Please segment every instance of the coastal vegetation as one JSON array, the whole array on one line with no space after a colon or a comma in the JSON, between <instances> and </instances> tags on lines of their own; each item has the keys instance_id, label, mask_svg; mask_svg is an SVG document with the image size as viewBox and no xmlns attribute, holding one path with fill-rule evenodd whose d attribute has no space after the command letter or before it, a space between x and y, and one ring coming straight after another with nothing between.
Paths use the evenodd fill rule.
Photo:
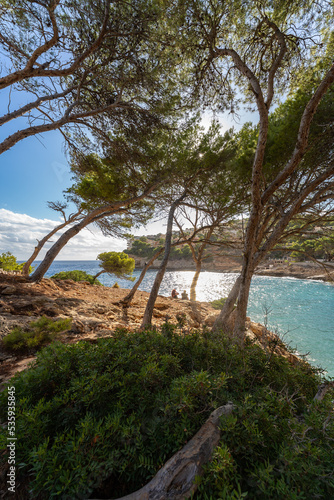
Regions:
<instances>
[{"instance_id":1,"label":"coastal vegetation","mask_svg":"<svg viewBox=\"0 0 334 500\"><path fill-rule=\"evenodd\" d=\"M23 269L25 265L25 263L18 263L16 257L10 252L3 252L0 256L0 269L2 269L5 271L23 271ZM29 268L29 272L32 272L34 268L30 266Z\"/></svg>"},{"instance_id":2,"label":"coastal vegetation","mask_svg":"<svg viewBox=\"0 0 334 500\"><path fill-rule=\"evenodd\" d=\"M68 330L71 324L71 319L61 319L55 321L45 316L43 316L35 321L31 321L28 328L24 330L20 327L15 327L8 335L4 336L1 342L6 351L13 352L16 354L30 354L35 352L51 342L55 339L57 333Z\"/></svg>"},{"instance_id":3,"label":"coastal vegetation","mask_svg":"<svg viewBox=\"0 0 334 500\"><path fill-rule=\"evenodd\" d=\"M127 253L121 252L104 252L97 256L101 270L94 276L94 280L99 276L104 273L112 274L119 278L128 279L126 280L134 281L135 278L132 277L132 273L135 267L135 263L134 259L128 257Z\"/></svg>"},{"instance_id":4,"label":"coastal vegetation","mask_svg":"<svg viewBox=\"0 0 334 500\"><path fill-rule=\"evenodd\" d=\"M117 498L138 489L150 479L173 453L183 446L204 422L212 410L228 401L233 401L234 409L232 415L221 419L221 441L199 484L195 499L216 498L330 498L334 493L332 472L334 427L331 416L331 396L321 401L314 401L320 378L306 362L293 366L284 358L274 354L275 344L264 350L249 340L242 352L226 336L209 330L197 331L166 323L161 330L147 330L140 332L116 331L111 339L101 339L96 343L80 342L71 346L55 343L40 352L33 367L15 377L10 383L15 389L18 415L16 432L20 445L17 458L22 465L19 470L20 483L35 498L89 498ZM7 390L1 394L1 417L5 418ZM2 427L1 434L5 446L7 434Z\"/></svg>"},{"instance_id":5,"label":"coastal vegetation","mask_svg":"<svg viewBox=\"0 0 334 500\"><path fill-rule=\"evenodd\" d=\"M55 279L66 280L72 280L78 282L82 281L86 281L92 284L99 285L103 286L102 285L96 278L96 277L84 271L78 270L74 270L70 271L62 271L53 275L51 278Z\"/></svg>"}]
</instances>

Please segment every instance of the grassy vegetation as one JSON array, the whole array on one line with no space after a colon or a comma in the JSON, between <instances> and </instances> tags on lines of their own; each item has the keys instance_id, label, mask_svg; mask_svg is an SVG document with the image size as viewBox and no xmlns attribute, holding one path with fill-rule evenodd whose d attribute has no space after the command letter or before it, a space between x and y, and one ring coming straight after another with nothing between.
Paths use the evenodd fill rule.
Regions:
<instances>
[{"instance_id":1,"label":"grassy vegetation","mask_svg":"<svg viewBox=\"0 0 334 500\"><path fill-rule=\"evenodd\" d=\"M26 498L44 499L116 498L135 490L146 484L162 465L194 435L213 409L231 400L237 407L231 416L221 420L222 438L213 460L207 467L195 498L206 500L247 498L252 499L281 499L334 498L334 486L332 465L334 460L333 442L334 434L330 395L323 402L313 403L320 379L313 368L303 362L294 368L283 358L264 351L249 341L242 352L224 334L207 331L188 332L166 323L161 331L128 332L124 330L117 331L112 339L100 339L95 345L84 341L72 346L54 343L40 351L34 367L14 377L10 385L16 389L16 461L19 466L19 477L27 489ZM0 414L3 421L7 419L7 389L0 396ZM6 450L7 431L1 426L1 449ZM1 461L7 461L6 453L1 453Z\"/></svg>"},{"instance_id":2,"label":"grassy vegetation","mask_svg":"<svg viewBox=\"0 0 334 500\"><path fill-rule=\"evenodd\" d=\"M6 351L20 354L30 352L34 352L49 343L53 341L57 333L61 332L70 328L71 323L71 319L55 320L43 316L37 320L30 323L28 329L24 330L20 327L14 328L10 333L3 337L2 344Z\"/></svg>"}]
</instances>

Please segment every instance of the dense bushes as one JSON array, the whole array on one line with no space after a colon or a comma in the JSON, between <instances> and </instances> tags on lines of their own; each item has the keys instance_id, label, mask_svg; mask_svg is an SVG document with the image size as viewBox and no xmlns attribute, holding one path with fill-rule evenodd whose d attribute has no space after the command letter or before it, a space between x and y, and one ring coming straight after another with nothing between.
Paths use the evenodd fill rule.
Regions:
<instances>
[{"instance_id":1,"label":"dense bushes","mask_svg":"<svg viewBox=\"0 0 334 500\"><path fill-rule=\"evenodd\" d=\"M56 279L64 280L66 279L70 279L77 282L80 281L86 281L92 284L101 285L103 285L99 281L89 274L84 271L78 270L74 270L70 271L62 271L52 276L51 278Z\"/></svg>"},{"instance_id":2,"label":"dense bushes","mask_svg":"<svg viewBox=\"0 0 334 500\"><path fill-rule=\"evenodd\" d=\"M296 401L301 394L289 395L284 389L278 393L269 387L260 389L253 394L247 394L232 416L221 418L221 442L215 451L213 459L206 467L206 473L201 479L197 499L206 500L247 498L256 500L307 499L321 498L326 500L334 497L333 463L334 458L333 441L334 434L333 419L330 400L323 404L312 404L308 407L305 406L298 411Z\"/></svg>"},{"instance_id":3,"label":"dense bushes","mask_svg":"<svg viewBox=\"0 0 334 500\"><path fill-rule=\"evenodd\" d=\"M88 498L116 498L139 488L148 481L165 461L191 438L213 409L232 400L237 408L231 417L222 420L222 441L202 480L196 499L241 498L247 494L247 498L316 498L308 495L309 490L326 498L334 496L330 464L334 457L326 439L334 437L332 421L328 418L330 407L328 402L312 404L319 380L307 364L291 367L285 359L272 356L250 342L242 352L222 335L207 331L188 333L166 323L161 332L151 331L132 333L118 330L113 338L99 340L96 345L83 342L70 346L55 343L41 351L33 368L16 376L10 384L15 387L17 411L16 424L17 448L16 452L22 478L30 479L31 498L47 499L56 496L63 499ZM0 397L1 418L6 420L7 395L5 390ZM297 496L275 496L275 490L285 492L289 483ZM1 448L6 449L7 432L2 428Z\"/></svg>"}]
</instances>

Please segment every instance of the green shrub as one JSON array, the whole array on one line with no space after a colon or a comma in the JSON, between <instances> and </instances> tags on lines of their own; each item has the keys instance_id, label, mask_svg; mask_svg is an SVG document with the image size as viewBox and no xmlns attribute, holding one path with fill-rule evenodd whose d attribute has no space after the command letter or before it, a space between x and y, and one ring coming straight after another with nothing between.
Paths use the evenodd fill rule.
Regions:
<instances>
[{"instance_id":1,"label":"green shrub","mask_svg":"<svg viewBox=\"0 0 334 500\"><path fill-rule=\"evenodd\" d=\"M92 284L101 285L102 287L102 283L99 280L95 279L94 281L94 277L84 271L78 270L73 270L71 271L64 271L57 273L50 278L54 279L58 279L63 280L70 279L77 282L80 281L86 281Z\"/></svg>"},{"instance_id":2,"label":"green shrub","mask_svg":"<svg viewBox=\"0 0 334 500\"><path fill-rule=\"evenodd\" d=\"M112 251L110 252L105 252L98 255L96 259L100 261L99 264L100 268L102 269L96 276L103 273L107 273L111 275L115 275L116 277L132 281L136 280L132 275L133 271L135 267L135 260L129 257L126 253L122 252L116 252Z\"/></svg>"},{"instance_id":3,"label":"green shrub","mask_svg":"<svg viewBox=\"0 0 334 500\"><path fill-rule=\"evenodd\" d=\"M226 297L222 297L222 298L211 301L210 304L214 309L221 310L223 307L226 301Z\"/></svg>"},{"instance_id":4,"label":"green shrub","mask_svg":"<svg viewBox=\"0 0 334 500\"><path fill-rule=\"evenodd\" d=\"M300 415L296 410L296 400L300 395L289 395L283 390L278 393L268 388L263 388L254 395L246 395L242 403L232 415L221 418L221 442L215 452L212 462L207 465L205 475L198 481L200 485L195 499L226 499L247 497L247 499L296 499L333 498L334 492L333 467L334 453L332 442L334 434L333 419L330 415L330 399L321 404L312 404Z\"/></svg>"},{"instance_id":5,"label":"green shrub","mask_svg":"<svg viewBox=\"0 0 334 500\"><path fill-rule=\"evenodd\" d=\"M24 351L34 351L51 342L55 337L56 333L66 330L71 326L71 319L66 319L54 321L44 316L43 316L37 320L30 323L28 329L24 330L20 327L14 328L11 333L2 338L2 342L5 349L16 353L20 353Z\"/></svg>"},{"instance_id":6,"label":"green shrub","mask_svg":"<svg viewBox=\"0 0 334 500\"><path fill-rule=\"evenodd\" d=\"M120 288L120 287L116 281L112 287L113 288Z\"/></svg>"},{"instance_id":7,"label":"green shrub","mask_svg":"<svg viewBox=\"0 0 334 500\"><path fill-rule=\"evenodd\" d=\"M180 327L165 323L162 332L146 330L142 332L116 331L112 338L98 340L96 344L81 342L74 345L64 345L56 342L40 351L33 367L15 376L10 383L15 389L17 413L16 426L16 460L21 464L17 480L29 482L30 498L48 499L56 496L66 499L119 497L137 489L150 480L163 464L195 434L213 409L232 400L237 408L230 417L222 420L222 441L200 484L196 499L237 499L248 494L248 498L308 498L308 487L315 495L324 494L323 498L333 498L334 490L329 462L334 459L329 440L334 438L333 424L329 417L331 409L330 399L314 406L312 401L320 380L313 369L304 363L292 367L284 358L269 355L250 341L242 351L224 335L207 330L179 333ZM7 420L7 389L0 396L0 418ZM0 449L6 450L7 440L6 430L0 426ZM284 485L290 482L299 496L288 496ZM306 463L312 469L302 468L306 452L308 457ZM275 488L285 493L281 497L275 496ZM7 460L6 453L0 453L3 463ZM297 471L296 488L292 471ZM302 485L302 470L306 487Z\"/></svg>"}]
</instances>

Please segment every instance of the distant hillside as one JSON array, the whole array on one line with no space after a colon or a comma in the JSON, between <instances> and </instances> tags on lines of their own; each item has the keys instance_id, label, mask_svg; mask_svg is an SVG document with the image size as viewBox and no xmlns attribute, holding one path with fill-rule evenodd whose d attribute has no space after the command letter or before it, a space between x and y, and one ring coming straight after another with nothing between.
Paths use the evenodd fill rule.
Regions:
<instances>
[{"instance_id":1,"label":"distant hillside","mask_svg":"<svg viewBox=\"0 0 334 500\"><path fill-rule=\"evenodd\" d=\"M230 242L239 238L240 243L241 225L238 227L229 227L224 230L224 240L222 244L218 244L217 235L211 238L212 244L208 245L205 251L202 268L204 270L227 270L232 268L237 271L239 270L241 261L241 248L239 242L239 248L234 247ZM123 251L134 258L136 262L136 268L142 268L158 249L163 249L165 242L164 234L160 233L155 235L140 236L129 238L127 248ZM174 269L193 270L195 266L190 248L188 244L180 244L182 245L172 247L168 265L168 269ZM181 239L180 231L173 231L172 244ZM162 258L162 253L152 266L154 268L159 267L159 262ZM200 232L197 237L198 242L205 237ZM191 234L191 229L185 230L186 235ZM195 247L200 243L195 243Z\"/></svg>"},{"instance_id":2,"label":"distant hillside","mask_svg":"<svg viewBox=\"0 0 334 500\"><path fill-rule=\"evenodd\" d=\"M269 253L265 263L274 260L292 262L309 261L313 259L319 259L326 262L331 262L334 258L334 228L332 220L322 222L321 226L311 224L306 232L298 233L298 226L303 226L303 221L293 222L289 228L292 234L290 238L280 243ZM237 220L229 223L220 228L219 233L211 236L210 241L205 250L202 268L203 270L232 271L240 271L243 235L247 220ZM137 268L143 267L156 251L164 247L165 236L162 232L154 235L132 237L128 239L126 253L135 259ZM168 269L194 270L195 266L188 243L172 247L168 265ZM194 246L195 250L204 238L204 234L198 232ZM180 231L173 231L172 244L181 239ZM157 268L162 257L162 253L151 267ZM192 234L192 229L185 229L184 233L186 237Z\"/></svg>"}]
</instances>

